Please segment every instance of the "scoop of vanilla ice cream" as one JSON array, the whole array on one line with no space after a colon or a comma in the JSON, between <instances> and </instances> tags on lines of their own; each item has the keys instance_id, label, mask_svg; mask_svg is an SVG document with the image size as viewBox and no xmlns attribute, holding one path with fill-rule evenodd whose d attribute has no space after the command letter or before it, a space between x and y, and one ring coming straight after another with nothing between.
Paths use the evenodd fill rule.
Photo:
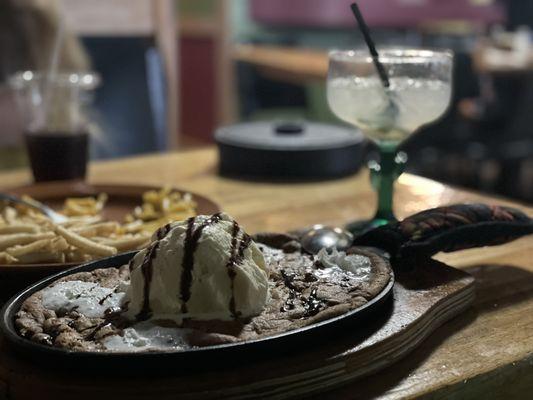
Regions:
<instances>
[{"instance_id":1,"label":"scoop of vanilla ice cream","mask_svg":"<svg viewBox=\"0 0 533 400\"><path fill-rule=\"evenodd\" d=\"M267 272L263 255L257 246L232 218L226 214L221 213L210 216L199 216L183 221L173 223L159 229L154 235L150 246L137 254L130 263L131 282L126 294L126 299L129 303L126 316L140 320L151 319L171 319L179 322L184 318L199 320L229 320L239 317L245 318L257 315L262 311L269 297Z\"/></svg>"}]
</instances>

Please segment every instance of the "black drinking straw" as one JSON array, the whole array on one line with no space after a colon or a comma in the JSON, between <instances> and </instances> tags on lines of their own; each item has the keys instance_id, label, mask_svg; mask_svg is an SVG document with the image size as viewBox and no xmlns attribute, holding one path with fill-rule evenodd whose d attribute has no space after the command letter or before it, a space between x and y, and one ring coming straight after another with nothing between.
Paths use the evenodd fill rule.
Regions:
<instances>
[{"instance_id":1,"label":"black drinking straw","mask_svg":"<svg viewBox=\"0 0 533 400\"><path fill-rule=\"evenodd\" d=\"M360 29L363 35L364 39L372 57L373 62L381 79L382 83L385 88L389 88L390 86L389 78L386 71L383 66L379 60L379 55L377 51L374 43L370 35L370 31L356 2L351 4L351 9L358 23Z\"/></svg>"}]
</instances>

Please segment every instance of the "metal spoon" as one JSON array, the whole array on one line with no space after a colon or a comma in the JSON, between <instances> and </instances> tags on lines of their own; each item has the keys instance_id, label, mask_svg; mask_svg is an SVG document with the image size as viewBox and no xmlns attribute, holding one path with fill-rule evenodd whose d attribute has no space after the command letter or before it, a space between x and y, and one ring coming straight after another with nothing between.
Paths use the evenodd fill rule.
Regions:
<instances>
[{"instance_id":1,"label":"metal spoon","mask_svg":"<svg viewBox=\"0 0 533 400\"><path fill-rule=\"evenodd\" d=\"M67 221L67 217L55 211L49 207L35 200L31 199L23 199L17 196L5 193L0 193L0 199L11 203L21 204L35 209L39 211L51 219L55 223L62 223Z\"/></svg>"},{"instance_id":2,"label":"metal spoon","mask_svg":"<svg viewBox=\"0 0 533 400\"><path fill-rule=\"evenodd\" d=\"M339 251L344 251L351 247L355 237L348 231L338 227L329 227L322 225L315 225L301 236L301 244L304 250L312 254L317 254L322 248L329 249L335 248ZM368 246L357 246L360 248L364 248L377 254L384 258L389 259L390 255L382 249Z\"/></svg>"},{"instance_id":3,"label":"metal spoon","mask_svg":"<svg viewBox=\"0 0 533 400\"><path fill-rule=\"evenodd\" d=\"M322 225L316 225L302 235L301 242L302 247L308 252L312 254L317 254L322 248L330 249L335 248L340 251L347 250L352 244L354 238L351 233L341 228L335 227L329 227Z\"/></svg>"}]
</instances>

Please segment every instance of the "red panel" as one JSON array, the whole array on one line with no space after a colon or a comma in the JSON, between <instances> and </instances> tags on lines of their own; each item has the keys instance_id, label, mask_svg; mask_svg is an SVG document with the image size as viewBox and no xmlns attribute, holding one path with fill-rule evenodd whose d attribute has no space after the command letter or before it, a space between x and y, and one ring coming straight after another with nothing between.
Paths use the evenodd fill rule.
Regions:
<instances>
[{"instance_id":1,"label":"red panel","mask_svg":"<svg viewBox=\"0 0 533 400\"><path fill-rule=\"evenodd\" d=\"M206 38L194 38L182 37L180 41L180 108L180 130L181 134L199 139L211 140L216 123L216 110L215 101L216 97L215 72L215 46L213 40Z\"/></svg>"}]
</instances>

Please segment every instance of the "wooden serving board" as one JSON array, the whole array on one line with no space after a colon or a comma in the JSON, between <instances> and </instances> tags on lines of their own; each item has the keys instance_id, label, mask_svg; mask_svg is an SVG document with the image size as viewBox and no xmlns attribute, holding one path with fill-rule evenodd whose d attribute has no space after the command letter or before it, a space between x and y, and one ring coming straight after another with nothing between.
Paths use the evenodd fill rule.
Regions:
<instances>
[{"instance_id":1,"label":"wooden serving board","mask_svg":"<svg viewBox=\"0 0 533 400\"><path fill-rule=\"evenodd\" d=\"M353 328L353 332L340 332L322 345L311 348L303 348L298 353L287 355L281 353L272 359L217 371L210 370L208 365L203 372L175 375L170 371L164 376L144 376L142 370L134 376L103 376L96 371L84 374L39 367L30 361L20 357L0 338L0 395L13 400L35 398L36 394L43 400L111 398L138 399L146 398L169 399L245 399L255 397L266 399L299 398L328 391L360 377L373 373L408 355L415 347L443 323L465 310L474 300L474 279L466 273L433 260L419 261L417 267L409 272L396 271L396 281L391 304L362 326Z\"/></svg>"}]
</instances>

